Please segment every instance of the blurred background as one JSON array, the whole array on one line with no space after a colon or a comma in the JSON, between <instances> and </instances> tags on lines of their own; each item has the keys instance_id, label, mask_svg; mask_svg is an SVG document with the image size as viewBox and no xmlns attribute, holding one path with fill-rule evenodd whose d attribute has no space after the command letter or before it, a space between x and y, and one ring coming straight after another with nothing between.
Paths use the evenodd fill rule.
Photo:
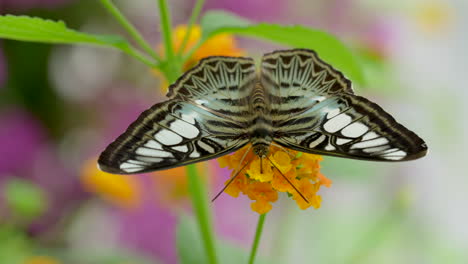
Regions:
<instances>
[{"instance_id":1,"label":"blurred background","mask_svg":"<svg viewBox=\"0 0 468 264\"><path fill-rule=\"evenodd\" d=\"M356 92L377 102L400 122L421 136L429 146L428 156L416 161L401 163L375 163L326 157L322 163L322 173L334 181L332 187L321 189L322 208L302 211L286 197L281 197L268 216L259 255L282 263L468 263L468 173L465 167L468 155L468 103L468 88L465 81L468 57L468 2L464 0L263 0L249 1L227 0L207 0L204 10L223 9L257 22L305 25L334 34L351 48L364 68L366 84L354 86ZM175 243L178 210L190 211L183 169L133 176L111 176L96 171L95 161L100 152L146 108L164 99L166 85L159 74L119 52L92 47L39 44L0 40L0 263L106 263L178 263ZM92 33L125 34L95 0L0 0L0 13L37 16L65 21L69 27ZM246 251L252 242L258 215L250 210L249 199L223 195L212 205L217 236ZM160 45L157 5L153 0L114 1L157 50ZM229 43L242 54L258 58L264 53L283 47L244 38L237 38ZM198 165L205 172L210 197L217 193L230 173L213 161ZM186 23L194 4L192 0L170 0L174 26Z\"/></svg>"}]
</instances>

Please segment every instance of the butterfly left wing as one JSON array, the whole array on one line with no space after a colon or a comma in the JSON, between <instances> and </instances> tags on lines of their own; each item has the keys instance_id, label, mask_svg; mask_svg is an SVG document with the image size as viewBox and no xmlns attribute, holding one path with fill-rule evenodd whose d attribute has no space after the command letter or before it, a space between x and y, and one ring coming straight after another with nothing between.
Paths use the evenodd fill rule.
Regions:
<instances>
[{"instance_id":1,"label":"butterfly left wing","mask_svg":"<svg viewBox=\"0 0 468 264\"><path fill-rule=\"evenodd\" d=\"M104 171L117 174L127 174L148 172L176 167L215 158L237 150L246 144L248 140L246 129L249 124L245 119L248 114L248 96L256 79L255 68L251 58L211 57L202 60L199 64L179 78L177 82L169 88L169 100L159 103L142 113L136 121L132 123L126 131L107 147L98 160L99 167Z\"/></svg>"},{"instance_id":2,"label":"butterfly left wing","mask_svg":"<svg viewBox=\"0 0 468 264\"><path fill-rule=\"evenodd\" d=\"M274 141L282 146L303 152L375 161L399 161L416 159L425 155L427 150L426 143L414 133L395 121L393 117L376 104L362 97L353 94L350 82L339 72L318 58L315 52L307 50L275 51L264 56L262 63L262 83L266 88L269 95Z\"/></svg>"}]
</instances>

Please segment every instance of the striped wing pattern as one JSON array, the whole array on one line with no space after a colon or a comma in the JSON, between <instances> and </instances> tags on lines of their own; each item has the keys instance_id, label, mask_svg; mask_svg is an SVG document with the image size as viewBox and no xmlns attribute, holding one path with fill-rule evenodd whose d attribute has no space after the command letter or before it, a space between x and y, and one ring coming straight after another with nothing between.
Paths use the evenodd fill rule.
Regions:
<instances>
[{"instance_id":1,"label":"striped wing pattern","mask_svg":"<svg viewBox=\"0 0 468 264\"><path fill-rule=\"evenodd\" d=\"M322 60L312 50L297 49L272 52L264 55L261 65L260 77L256 73L252 58L230 57L210 57L202 60L193 68L180 77L169 89L167 101L156 104L141 114L122 135L109 145L101 155L98 162L101 169L109 173L126 174L147 172L181 166L218 157L234 151L249 143L253 143L254 151L269 145L271 141L285 147L303 152L375 161L401 161L415 159L425 155L427 148L423 140L414 133L395 121L393 117L375 103L354 94L351 83L344 75Z\"/></svg>"},{"instance_id":2,"label":"striped wing pattern","mask_svg":"<svg viewBox=\"0 0 468 264\"><path fill-rule=\"evenodd\" d=\"M253 84L256 79L255 67L251 58L210 57L201 61L198 65L184 75L173 85L169 89L168 95L169 100L155 105L141 114L137 120L131 124L127 130L106 148L100 157L98 163L101 169L107 172L119 174L139 173L165 169L189 164L214 158L230 153L240 148L249 142L246 119L249 115L248 106L248 97L251 92Z\"/></svg>"},{"instance_id":3,"label":"striped wing pattern","mask_svg":"<svg viewBox=\"0 0 468 264\"><path fill-rule=\"evenodd\" d=\"M376 104L362 97L354 95L350 82L339 72L318 58L314 51L307 50L294 50L290 51L277 51L264 56L262 62L261 81L268 91L267 95L270 99L270 117L272 121L273 138L275 142L285 147L304 152L366 160L383 161L398 161L415 159L425 155L427 148L423 140L414 133L395 121L393 117Z\"/></svg>"}]
</instances>

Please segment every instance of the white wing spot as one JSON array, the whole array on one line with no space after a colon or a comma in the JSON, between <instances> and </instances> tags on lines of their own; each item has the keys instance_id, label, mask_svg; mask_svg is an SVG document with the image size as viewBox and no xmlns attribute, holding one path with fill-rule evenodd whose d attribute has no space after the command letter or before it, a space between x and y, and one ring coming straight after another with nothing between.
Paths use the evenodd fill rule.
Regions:
<instances>
[{"instance_id":1,"label":"white wing spot","mask_svg":"<svg viewBox=\"0 0 468 264\"><path fill-rule=\"evenodd\" d=\"M140 147L136 149L136 154L145 156L156 157L173 157L172 153L165 151L158 150L146 148L147 147Z\"/></svg>"},{"instance_id":2,"label":"white wing spot","mask_svg":"<svg viewBox=\"0 0 468 264\"><path fill-rule=\"evenodd\" d=\"M336 109L330 110L327 114L327 119L330 119L334 117L340 113L340 109L338 108L334 108Z\"/></svg>"},{"instance_id":3,"label":"white wing spot","mask_svg":"<svg viewBox=\"0 0 468 264\"><path fill-rule=\"evenodd\" d=\"M408 154L404 151L400 150L395 152L394 152L383 155L381 155L385 158L394 157L400 157L402 158L406 156Z\"/></svg>"},{"instance_id":4,"label":"white wing spot","mask_svg":"<svg viewBox=\"0 0 468 264\"><path fill-rule=\"evenodd\" d=\"M327 121L323 126L326 131L330 133L334 133L340 130L344 127L351 123L352 118L348 115L344 114L341 114Z\"/></svg>"},{"instance_id":5,"label":"white wing spot","mask_svg":"<svg viewBox=\"0 0 468 264\"><path fill-rule=\"evenodd\" d=\"M400 160L404 158L404 156L381 156L384 158L388 160Z\"/></svg>"},{"instance_id":6,"label":"white wing spot","mask_svg":"<svg viewBox=\"0 0 468 264\"><path fill-rule=\"evenodd\" d=\"M132 173L135 172L140 171L144 169L144 167L134 164L126 162L125 162L120 165L120 169L126 172Z\"/></svg>"},{"instance_id":7,"label":"white wing spot","mask_svg":"<svg viewBox=\"0 0 468 264\"><path fill-rule=\"evenodd\" d=\"M183 146L176 146L172 147L172 149L182 152L186 152L188 151L188 147L185 145L181 145Z\"/></svg>"},{"instance_id":8,"label":"white wing spot","mask_svg":"<svg viewBox=\"0 0 468 264\"><path fill-rule=\"evenodd\" d=\"M199 141L197 142L200 147L208 152L212 154L213 153L215 152L215 149L211 146L205 143L206 142Z\"/></svg>"},{"instance_id":9,"label":"white wing spot","mask_svg":"<svg viewBox=\"0 0 468 264\"><path fill-rule=\"evenodd\" d=\"M380 136L376 133L372 131L369 132L363 136L362 140L365 141L363 140L368 140L373 139L378 137Z\"/></svg>"},{"instance_id":10,"label":"white wing spot","mask_svg":"<svg viewBox=\"0 0 468 264\"><path fill-rule=\"evenodd\" d=\"M352 141L352 139L348 139L338 138L336 140L336 144L338 145L342 145L347 143L351 141Z\"/></svg>"},{"instance_id":11,"label":"white wing spot","mask_svg":"<svg viewBox=\"0 0 468 264\"><path fill-rule=\"evenodd\" d=\"M126 162L138 165L147 165L147 163L142 161L134 160L127 160Z\"/></svg>"},{"instance_id":12,"label":"white wing spot","mask_svg":"<svg viewBox=\"0 0 468 264\"><path fill-rule=\"evenodd\" d=\"M314 141L310 142L309 144L309 148L313 148L315 147L324 141L326 137L325 135L322 135Z\"/></svg>"},{"instance_id":13,"label":"white wing spot","mask_svg":"<svg viewBox=\"0 0 468 264\"><path fill-rule=\"evenodd\" d=\"M381 154L387 154L385 153L393 154L393 152L395 152L399 150L398 148L392 148L381 152Z\"/></svg>"},{"instance_id":14,"label":"white wing spot","mask_svg":"<svg viewBox=\"0 0 468 264\"><path fill-rule=\"evenodd\" d=\"M360 142L357 143L352 145L351 149L362 148L368 148L380 146L386 144L390 142L385 138L378 138L372 140Z\"/></svg>"},{"instance_id":15,"label":"white wing spot","mask_svg":"<svg viewBox=\"0 0 468 264\"><path fill-rule=\"evenodd\" d=\"M384 145L380 146L371 148L367 148L363 149L363 152L370 153L376 152L380 152L387 149L390 146L386 145Z\"/></svg>"},{"instance_id":16,"label":"white wing spot","mask_svg":"<svg viewBox=\"0 0 468 264\"><path fill-rule=\"evenodd\" d=\"M200 157L200 153L199 153L195 150L188 156L191 158L196 158Z\"/></svg>"},{"instance_id":17,"label":"white wing spot","mask_svg":"<svg viewBox=\"0 0 468 264\"><path fill-rule=\"evenodd\" d=\"M175 145L181 142L182 142L183 138L175 133L166 129L161 129L160 131L156 133L154 137L160 142L166 145Z\"/></svg>"},{"instance_id":18,"label":"white wing spot","mask_svg":"<svg viewBox=\"0 0 468 264\"><path fill-rule=\"evenodd\" d=\"M336 149L333 145L329 144L325 147L325 150L330 151L336 150Z\"/></svg>"},{"instance_id":19,"label":"white wing spot","mask_svg":"<svg viewBox=\"0 0 468 264\"><path fill-rule=\"evenodd\" d=\"M172 122L170 126L171 129L178 134L186 138L191 139L196 138L199 134L200 133L197 127L194 126L188 123L181 120L177 120L173 122Z\"/></svg>"},{"instance_id":20,"label":"white wing spot","mask_svg":"<svg viewBox=\"0 0 468 264\"><path fill-rule=\"evenodd\" d=\"M138 156L137 159L148 163L158 163L162 161L163 159L164 158L152 157L142 156Z\"/></svg>"},{"instance_id":21,"label":"white wing spot","mask_svg":"<svg viewBox=\"0 0 468 264\"><path fill-rule=\"evenodd\" d=\"M181 116L182 120L183 120L192 124L195 124L195 120L193 116L191 115L182 114Z\"/></svg>"},{"instance_id":22,"label":"white wing spot","mask_svg":"<svg viewBox=\"0 0 468 264\"><path fill-rule=\"evenodd\" d=\"M150 148L162 150L162 148L161 144L154 140L150 140L143 146Z\"/></svg>"},{"instance_id":23,"label":"white wing spot","mask_svg":"<svg viewBox=\"0 0 468 264\"><path fill-rule=\"evenodd\" d=\"M364 124L359 122L355 122L344 128L341 132L344 136L349 137L355 138L360 136L367 132L369 130L368 126L364 125Z\"/></svg>"}]
</instances>

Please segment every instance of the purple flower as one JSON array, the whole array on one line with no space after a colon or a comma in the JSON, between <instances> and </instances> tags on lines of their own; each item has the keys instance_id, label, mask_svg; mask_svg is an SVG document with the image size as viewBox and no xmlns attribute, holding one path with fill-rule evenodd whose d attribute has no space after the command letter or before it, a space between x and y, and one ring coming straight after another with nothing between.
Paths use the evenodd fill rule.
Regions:
<instances>
[{"instance_id":1,"label":"purple flower","mask_svg":"<svg viewBox=\"0 0 468 264\"><path fill-rule=\"evenodd\" d=\"M176 232L177 218L175 214L166 208L155 202L155 198L153 186L149 175L135 175L131 177L138 177L140 183L141 193L141 204L136 208L128 210L120 211L120 220L121 241L128 247L160 260L164 263L177 263L176 242Z\"/></svg>"},{"instance_id":2,"label":"purple flower","mask_svg":"<svg viewBox=\"0 0 468 264\"><path fill-rule=\"evenodd\" d=\"M0 190L3 184L10 177L17 177L28 180L36 184L46 192L49 210L32 224L31 229L34 233L44 231L55 225L62 215L62 213L71 207L84 196L76 177L73 176L74 173L62 162L52 142L47 139L45 131L40 122L24 111L17 109L10 109L0 112L0 142L2 142L0 149Z\"/></svg>"},{"instance_id":3,"label":"purple flower","mask_svg":"<svg viewBox=\"0 0 468 264\"><path fill-rule=\"evenodd\" d=\"M236 14L253 20L257 22L266 22L264 21L272 22L277 21L282 15L287 14L288 2L283 0L261 0L249 1L227 0L207 0L205 6L205 10L212 9L220 9L232 12Z\"/></svg>"},{"instance_id":4,"label":"purple flower","mask_svg":"<svg viewBox=\"0 0 468 264\"><path fill-rule=\"evenodd\" d=\"M22 110L14 109L9 109L0 112L0 141L2 143L0 147L0 176L8 174L22 174L30 172L33 161L37 156L39 151L43 148L45 137L44 130L38 121Z\"/></svg>"}]
</instances>

